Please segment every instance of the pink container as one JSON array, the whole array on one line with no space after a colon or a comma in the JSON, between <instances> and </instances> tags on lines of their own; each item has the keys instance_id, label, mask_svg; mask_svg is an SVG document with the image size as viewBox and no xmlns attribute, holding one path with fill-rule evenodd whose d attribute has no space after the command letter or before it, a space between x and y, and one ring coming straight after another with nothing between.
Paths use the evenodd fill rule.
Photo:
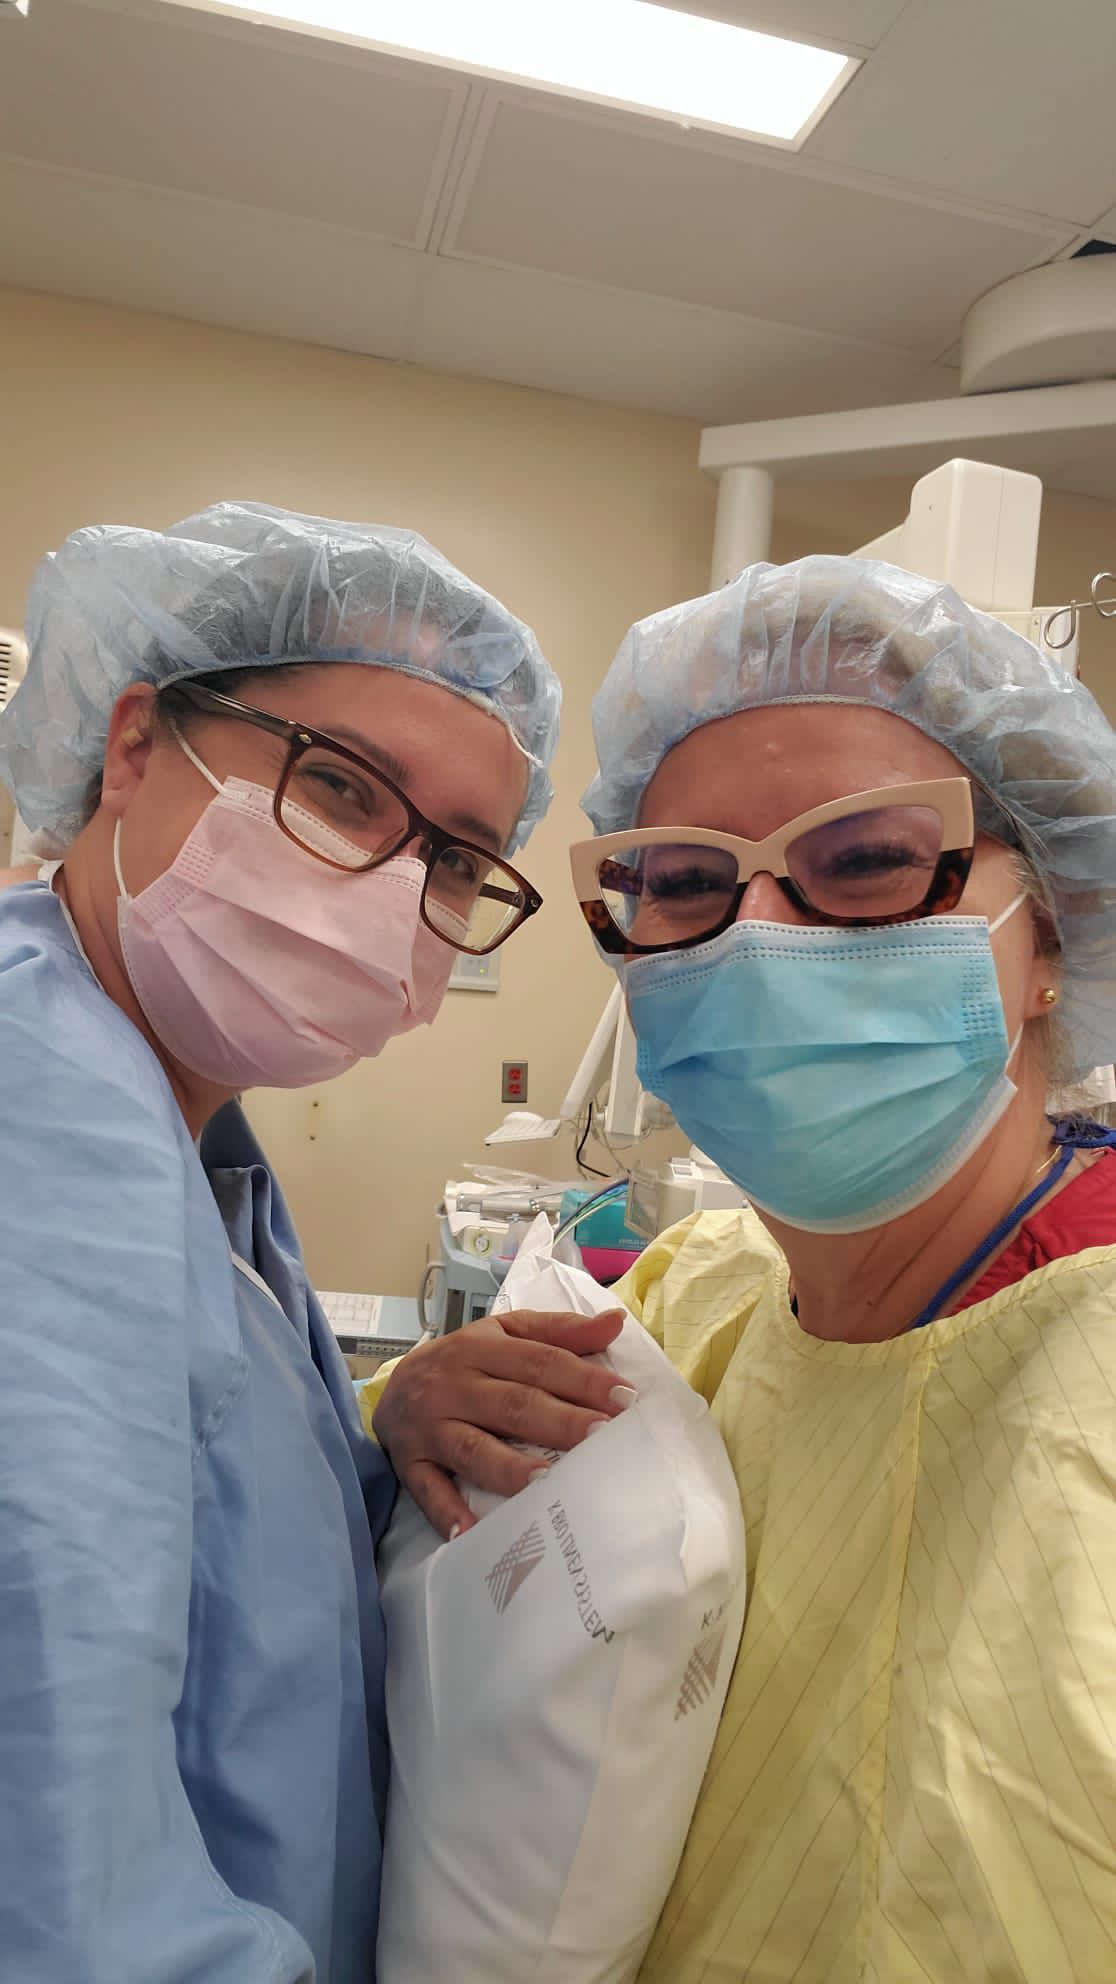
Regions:
<instances>
[{"instance_id":1,"label":"pink container","mask_svg":"<svg viewBox=\"0 0 1116 1984\"><path fill-rule=\"evenodd\" d=\"M603 1286L609 1286L627 1272L639 1255L639 1249L586 1245L580 1248L583 1264L587 1272Z\"/></svg>"}]
</instances>

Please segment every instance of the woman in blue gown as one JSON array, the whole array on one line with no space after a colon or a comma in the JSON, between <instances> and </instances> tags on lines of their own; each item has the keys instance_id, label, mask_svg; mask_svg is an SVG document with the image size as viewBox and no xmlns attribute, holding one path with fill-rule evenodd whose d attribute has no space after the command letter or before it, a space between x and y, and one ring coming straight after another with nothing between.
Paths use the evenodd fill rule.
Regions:
<instances>
[{"instance_id":1,"label":"woman in blue gown","mask_svg":"<svg viewBox=\"0 0 1116 1984\"><path fill-rule=\"evenodd\" d=\"M40 568L31 600L29 676L0 722L0 766L25 818L66 850L38 879L0 895L0 1135L0 1976L23 1984L371 1984L386 1763L375 1545L392 1507L396 1474L361 1429L345 1367L308 1282L289 1212L236 1099L255 1082L291 1086L328 1079L436 1013L456 951L503 942L538 903L508 859L546 806L560 692L528 629L412 535L227 503L160 534L115 528L80 531ZM549 1397L534 1387L540 1344L480 1335L427 1350L439 1432L395 1456L402 1477L445 1528L455 1440L470 1439L474 1475L513 1488L527 1464L492 1439L515 1421L545 1444L572 1444L610 1405L607 1377L566 1350L562 1319L523 1320L521 1334L543 1339Z\"/></svg>"}]
</instances>

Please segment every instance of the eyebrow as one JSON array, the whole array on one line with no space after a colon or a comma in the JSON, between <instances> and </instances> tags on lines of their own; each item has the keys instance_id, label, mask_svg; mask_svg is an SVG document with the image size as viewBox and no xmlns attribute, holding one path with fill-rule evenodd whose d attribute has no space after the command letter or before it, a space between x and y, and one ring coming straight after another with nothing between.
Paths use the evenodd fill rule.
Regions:
<instances>
[{"instance_id":1,"label":"eyebrow","mask_svg":"<svg viewBox=\"0 0 1116 1984\"><path fill-rule=\"evenodd\" d=\"M348 745L371 762L405 792L410 791L410 770L398 757L363 734L345 725L330 726L329 734ZM504 837L492 823L466 811L454 813L448 820L435 823L482 843L498 853L502 849Z\"/></svg>"},{"instance_id":2,"label":"eyebrow","mask_svg":"<svg viewBox=\"0 0 1116 1984\"><path fill-rule=\"evenodd\" d=\"M327 734L346 744L375 765L402 788L407 789L410 775L407 767L399 758L361 733L345 725L337 724L327 726Z\"/></svg>"}]
</instances>

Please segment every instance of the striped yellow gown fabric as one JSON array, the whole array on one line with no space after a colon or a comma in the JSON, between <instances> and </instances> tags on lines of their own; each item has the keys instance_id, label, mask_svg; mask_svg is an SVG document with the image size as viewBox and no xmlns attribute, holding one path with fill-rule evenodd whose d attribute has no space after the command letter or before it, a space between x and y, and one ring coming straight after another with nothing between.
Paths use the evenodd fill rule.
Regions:
<instances>
[{"instance_id":1,"label":"striped yellow gown fabric","mask_svg":"<svg viewBox=\"0 0 1116 1984\"><path fill-rule=\"evenodd\" d=\"M748 1531L750 1607L722 1724L681 1866L641 1973L643 1984L1101 1984L1116 1984L1116 1246L1057 1261L960 1315L880 1345L847 1345L809 1338L791 1316L783 1259L750 1213L700 1214L657 1240L617 1290L713 1408L736 1470Z\"/></svg>"}]
</instances>

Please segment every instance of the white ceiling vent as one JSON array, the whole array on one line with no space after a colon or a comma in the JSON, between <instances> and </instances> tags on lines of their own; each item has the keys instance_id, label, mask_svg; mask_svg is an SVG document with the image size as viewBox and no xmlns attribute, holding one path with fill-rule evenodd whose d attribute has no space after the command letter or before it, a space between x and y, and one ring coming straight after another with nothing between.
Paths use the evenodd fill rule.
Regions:
<instances>
[{"instance_id":1,"label":"white ceiling vent","mask_svg":"<svg viewBox=\"0 0 1116 1984\"><path fill-rule=\"evenodd\" d=\"M23 635L15 629L0 628L0 711L4 708L26 673L28 651Z\"/></svg>"}]
</instances>

